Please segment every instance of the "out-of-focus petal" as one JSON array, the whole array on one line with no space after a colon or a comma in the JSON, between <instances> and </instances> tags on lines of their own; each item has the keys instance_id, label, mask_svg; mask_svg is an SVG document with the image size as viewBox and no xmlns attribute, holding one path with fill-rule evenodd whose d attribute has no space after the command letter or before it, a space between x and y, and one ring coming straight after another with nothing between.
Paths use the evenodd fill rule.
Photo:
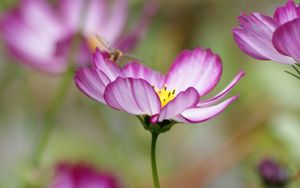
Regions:
<instances>
[{"instance_id":1,"label":"out-of-focus petal","mask_svg":"<svg viewBox=\"0 0 300 188\"><path fill-rule=\"evenodd\" d=\"M283 25L278 28L274 34L273 39L274 46L275 46L278 51L289 56L291 56L299 62L300 60L300 19L296 19Z\"/></svg>"},{"instance_id":2,"label":"out-of-focus petal","mask_svg":"<svg viewBox=\"0 0 300 188\"><path fill-rule=\"evenodd\" d=\"M214 104L218 102L231 91L231 90L239 81L245 74L245 73L242 69L230 83L228 86L215 96L207 100L201 101L200 102L198 105L200 107L209 106Z\"/></svg>"},{"instance_id":3,"label":"out-of-focus petal","mask_svg":"<svg viewBox=\"0 0 300 188\"><path fill-rule=\"evenodd\" d=\"M222 63L220 57L212 52L210 49L204 50L200 48L197 48L191 51L185 50L177 57L167 75L166 80L166 84L170 91L174 89L179 92L185 90L190 87L194 87L198 91L201 96L205 95L213 89L219 81L222 73Z\"/></svg>"},{"instance_id":4,"label":"out-of-focus petal","mask_svg":"<svg viewBox=\"0 0 300 188\"><path fill-rule=\"evenodd\" d=\"M287 64L291 64L295 63L293 59L281 54L277 51L273 45L272 41L272 37L276 28L280 25L270 17L257 13L253 13L248 16L243 14L239 17L240 27L233 29L234 38L240 49L247 54L257 59L266 60L273 60L282 63Z\"/></svg>"},{"instance_id":5,"label":"out-of-focus petal","mask_svg":"<svg viewBox=\"0 0 300 188\"><path fill-rule=\"evenodd\" d=\"M107 0L61 0L59 4L60 6L60 10L63 16L65 23L70 30L74 32L79 31L83 31L84 34L93 35L96 30L96 27L98 27L104 22L107 11L106 11L108 7L107 2Z\"/></svg>"},{"instance_id":6,"label":"out-of-focus petal","mask_svg":"<svg viewBox=\"0 0 300 188\"><path fill-rule=\"evenodd\" d=\"M99 33L96 33L102 37L111 44L114 44L120 35L124 28L128 17L128 0L115 0L112 5L112 9L109 15L107 14L103 26L102 24L100 29L99 27Z\"/></svg>"},{"instance_id":7,"label":"out-of-focus petal","mask_svg":"<svg viewBox=\"0 0 300 188\"><path fill-rule=\"evenodd\" d=\"M112 61L107 58L105 53L103 53L97 48L94 54L93 55L93 63L94 67L95 67L100 70L104 72L112 82L113 81L118 77L121 76L122 78L123 74L121 70L116 63Z\"/></svg>"},{"instance_id":8,"label":"out-of-focus petal","mask_svg":"<svg viewBox=\"0 0 300 188\"><path fill-rule=\"evenodd\" d=\"M235 101L238 97L239 96L234 96L219 104L213 106L201 107L197 107L188 109L173 119L186 123L198 123L206 121L215 117L226 109L226 107Z\"/></svg>"},{"instance_id":9,"label":"out-of-focus petal","mask_svg":"<svg viewBox=\"0 0 300 188\"><path fill-rule=\"evenodd\" d=\"M196 105L199 101L200 97L196 89L195 89L191 87L186 90L181 92L171 101L164 107L162 109L158 118L159 123L165 119L170 119L175 116L181 113L187 109Z\"/></svg>"},{"instance_id":10,"label":"out-of-focus petal","mask_svg":"<svg viewBox=\"0 0 300 188\"><path fill-rule=\"evenodd\" d=\"M295 3L293 0L288 0L288 1L285 6L279 7L276 10L274 15L274 19L280 23L280 24L284 24L285 23L294 20L292 19L300 18L300 12L299 8Z\"/></svg>"},{"instance_id":11,"label":"out-of-focus petal","mask_svg":"<svg viewBox=\"0 0 300 188\"><path fill-rule=\"evenodd\" d=\"M98 170L91 166L87 164L83 163L73 164L66 162L62 162L57 165L55 173L55 176L50 185L49 188L116 188L120 186L116 178L111 174L107 172L98 171Z\"/></svg>"},{"instance_id":12,"label":"out-of-focus petal","mask_svg":"<svg viewBox=\"0 0 300 188\"><path fill-rule=\"evenodd\" d=\"M13 55L21 59L23 63L48 72L57 73L63 72L65 70L66 66L65 58L55 54L56 50L56 42L67 36L67 32L63 32L63 26L61 22L53 16L53 12L43 1L37 0L25 0L19 7L5 16L1 21L1 31L0 31L4 41Z\"/></svg>"},{"instance_id":13,"label":"out-of-focus petal","mask_svg":"<svg viewBox=\"0 0 300 188\"><path fill-rule=\"evenodd\" d=\"M113 108L118 110L122 110L135 115L154 115L159 113L161 105L158 97L152 86L146 81L142 79L124 78L118 77L115 81L108 84L105 90L104 94L104 98L107 104Z\"/></svg>"},{"instance_id":14,"label":"out-of-focus petal","mask_svg":"<svg viewBox=\"0 0 300 188\"><path fill-rule=\"evenodd\" d=\"M133 62L125 65L122 69L122 71L125 77L140 78L145 80L148 81L149 84L154 86L158 88L162 88L165 80L165 76L164 75L145 66L141 64L134 62Z\"/></svg>"},{"instance_id":15,"label":"out-of-focus petal","mask_svg":"<svg viewBox=\"0 0 300 188\"><path fill-rule=\"evenodd\" d=\"M121 37L118 42L114 47L123 51L128 51L134 48L139 41L145 34L153 17L157 11L158 10L158 6L156 1L154 0L147 0L145 3L143 11L141 17L134 28L128 33Z\"/></svg>"},{"instance_id":16,"label":"out-of-focus petal","mask_svg":"<svg viewBox=\"0 0 300 188\"><path fill-rule=\"evenodd\" d=\"M99 28L100 24L103 27L105 27L106 15L109 8L107 0L88 0L90 1L88 5L87 11L85 16L82 17L86 20L85 21L83 27L84 28L84 32L86 35L89 34L93 34L96 32L97 32L103 28ZM84 2L89 2L85 0L84 0Z\"/></svg>"},{"instance_id":17,"label":"out-of-focus petal","mask_svg":"<svg viewBox=\"0 0 300 188\"><path fill-rule=\"evenodd\" d=\"M80 19L82 11L82 7L84 7L84 0L61 0L59 5L60 7L60 12L62 13L62 17L65 21L66 26L73 32L78 30L79 26Z\"/></svg>"},{"instance_id":18,"label":"out-of-focus petal","mask_svg":"<svg viewBox=\"0 0 300 188\"><path fill-rule=\"evenodd\" d=\"M103 96L106 85L111 82L110 81L109 79L102 71L92 68L83 67L78 69L75 75L74 80L77 87L84 93L91 98L95 100L100 102L105 103Z\"/></svg>"}]
</instances>

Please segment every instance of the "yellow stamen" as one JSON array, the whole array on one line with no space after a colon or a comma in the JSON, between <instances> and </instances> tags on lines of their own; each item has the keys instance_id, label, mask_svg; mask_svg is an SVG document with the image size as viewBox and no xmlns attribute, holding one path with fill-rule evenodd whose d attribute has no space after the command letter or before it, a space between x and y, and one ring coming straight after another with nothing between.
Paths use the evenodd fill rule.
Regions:
<instances>
[{"instance_id":1,"label":"yellow stamen","mask_svg":"<svg viewBox=\"0 0 300 188\"><path fill-rule=\"evenodd\" d=\"M164 107L164 106L175 98L175 89L173 90L167 90L167 86L166 85L161 89L159 89L154 86L153 87L155 91L159 97L161 104L162 107Z\"/></svg>"}]
</instances>

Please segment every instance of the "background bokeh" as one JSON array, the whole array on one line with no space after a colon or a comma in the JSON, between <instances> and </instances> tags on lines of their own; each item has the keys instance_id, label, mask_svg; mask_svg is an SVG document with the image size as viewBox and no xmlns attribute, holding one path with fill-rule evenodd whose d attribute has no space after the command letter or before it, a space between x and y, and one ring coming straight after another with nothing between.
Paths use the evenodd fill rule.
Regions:
<instances>
[{"instance_id":1,"label":"background bokeh","mask_svg":"<svg viewBox=\"0 0 300 188\"><path fill-rule=\"evenodd\" d=\"M300 82L283 71L291 67L271 62L257 61L241 52L233 40L231 31L234 26L238 25L236 18L241 12L262 12L271 15L276 7L286 1L272 0L159 0L160 7L145 37L131 54L143 60L144 64L165 73L177 54L184 49L191 49L197 47L210 48L222 57L224 69L221 82L212 94L216 93L226 86L240 69L245 69L246 75L232 92L241 94L240 99L228 108L222 115L211 121L196 125L175 125L169 133L160 136L157 153L158 166L162 187L183 188L230 188L261 187L256 172L257 163L264 157L272 157L281 161L294 173L300 168ZM152 186L149 150L150 146L150 134L144 130L135 117L106 107L91 100L85 96L71 82L68 93L54 125L54 130L42 159L42 169L35 169L43 174L43 178L51 176L53 168L57 161L65 160L76 161L87 161L102 169L114 172L128 188L147 188ZM8 55L4 46L0 42L0 165L0 188L22 188L23 181L33 181L37 178L28 164L32 155L33 148L37 141L36 136L41 131L43 115L55 92L62 77L44 74L21 65ZM141 10L143 0L130 0L130 23L134 23ZM18 1L0 0L0 16ZM291 188L300 186L292 183Z\"/></svg>"}]
</instances>

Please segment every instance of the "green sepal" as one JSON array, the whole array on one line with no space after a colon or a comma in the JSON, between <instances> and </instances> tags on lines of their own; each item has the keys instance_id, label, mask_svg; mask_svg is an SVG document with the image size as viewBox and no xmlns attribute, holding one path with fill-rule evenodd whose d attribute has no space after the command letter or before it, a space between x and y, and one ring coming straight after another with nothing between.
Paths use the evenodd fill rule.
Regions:
<instances>
[{"instance_id":1,"label":"green sepal","mask_svg":"<svg viewBox=\"0 0 300 188\"><path fill-rule=\"evenodd\" d=\"M169 131L172 127L173 125L177 123L176 121L168 120L164 120L164 121L153 124L150 121L150 117L148 116L137 116L140 121L145 129L150 132L158 135L165 132Z\"/></svg>"}]
</instances>

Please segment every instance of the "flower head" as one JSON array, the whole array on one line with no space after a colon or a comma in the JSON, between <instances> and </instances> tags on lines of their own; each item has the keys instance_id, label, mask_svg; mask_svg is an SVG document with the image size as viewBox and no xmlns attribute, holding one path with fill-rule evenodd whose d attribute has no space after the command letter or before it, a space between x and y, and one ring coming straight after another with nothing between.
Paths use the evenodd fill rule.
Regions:
<instances>
[{"instance_id":1,"label":"flower head","mask_svg":"<svg viewBox=\"0 0 300 188\"><path fill-rule=\"evenodd\" d=\"M54 179L51 184L49 188L89 188L87 187L94 188L115 188L119 187L116 178L110 174L106 172L101 172L90 166L82 163L75 164L67 163L61 163L57 165Z\"/></svg>"},{"instance_id":2,"label":"flower head","mask_svg":"<svg viewBox=\"0 0 300 188\"><path fill-rule=\"evenodd\" d=\"M264 60L273 60L280 63L289 64L293 64L300 61L300 56L298 52L300 51L300 7L292 0L288 0L285 6L279 7L276 9L273 17L267 16L263 14L259 13L252 13L249 15L242 13L239 18L240 26L233 29L234 38L236 42L242 51L251 56L257 59Z\"/></svg>"},{"instance_id":3,"label":"flower head","mask_svg":"<svg viewBox=\"0 0 300 188\"><path fill-rule=\"evenodd\" d=\"M143 24L138 23L139 27L124 35L123 32L127 22L128 12L128 0L114 0L112 4L105 0L92 0L88 1L82 0L65 0L57 1L57 5L52 6L45 0L22 0L18 7L6 13L4 17L0 22L0 34L12 55L16 57L23 63L44 71L52 73L60 73L65 71L68 63L68 56L72 53L76 60L80 64L85 64L89 61L90 55L90 51L94 51L98 47L102 46L97 40L95 36L99 36L111 46L122 50L127 51L133 48L144 34L156 7L148 2L146 4L140 20ZM72 45L77 41L79 47L77 51L71 53ZM135 36L134 40L132 36Z\"/></svg>"},{"instance_id":4,"label":"flower head","mask_svg":"<svg viewBox=\"0 0 300 188\"><path fill-rule=\"evenodd\" d=\"M242 70L225 89L215 96L207 100L201 99L207 94L216 86L220 79L222 72L222 63L220 57L210 50L206 50L199 48L192 50L185 50L176 58L167 75L162 74L136 62L131 62L121 68L116 64L108 59L98 50L93 55L93 67L83 67L78 70L75 76L75 82L79 89L91 98L107 105L115 109L125 111L131 114L144 117L152 124L161 123L165 121L170 121L192 123L202 122L211 119L220 113L230 104L236 100L239 96L234 96L220 103L218 103L236 84L244 74Z\"/></svg>"},{"instance_id":5,"label":"flower head","mask_svg":"<svg viewBox=\"0 0 300 188\"><path fill-rule=\"evenodd\" d=\"M261 161L258 167L259 174L264 183L269 186L283 187L287 185L289 182L289 175L287 169L286 169L279 164L278 162L271 159L265 159Z\"/></svg>"}]
</instances>

